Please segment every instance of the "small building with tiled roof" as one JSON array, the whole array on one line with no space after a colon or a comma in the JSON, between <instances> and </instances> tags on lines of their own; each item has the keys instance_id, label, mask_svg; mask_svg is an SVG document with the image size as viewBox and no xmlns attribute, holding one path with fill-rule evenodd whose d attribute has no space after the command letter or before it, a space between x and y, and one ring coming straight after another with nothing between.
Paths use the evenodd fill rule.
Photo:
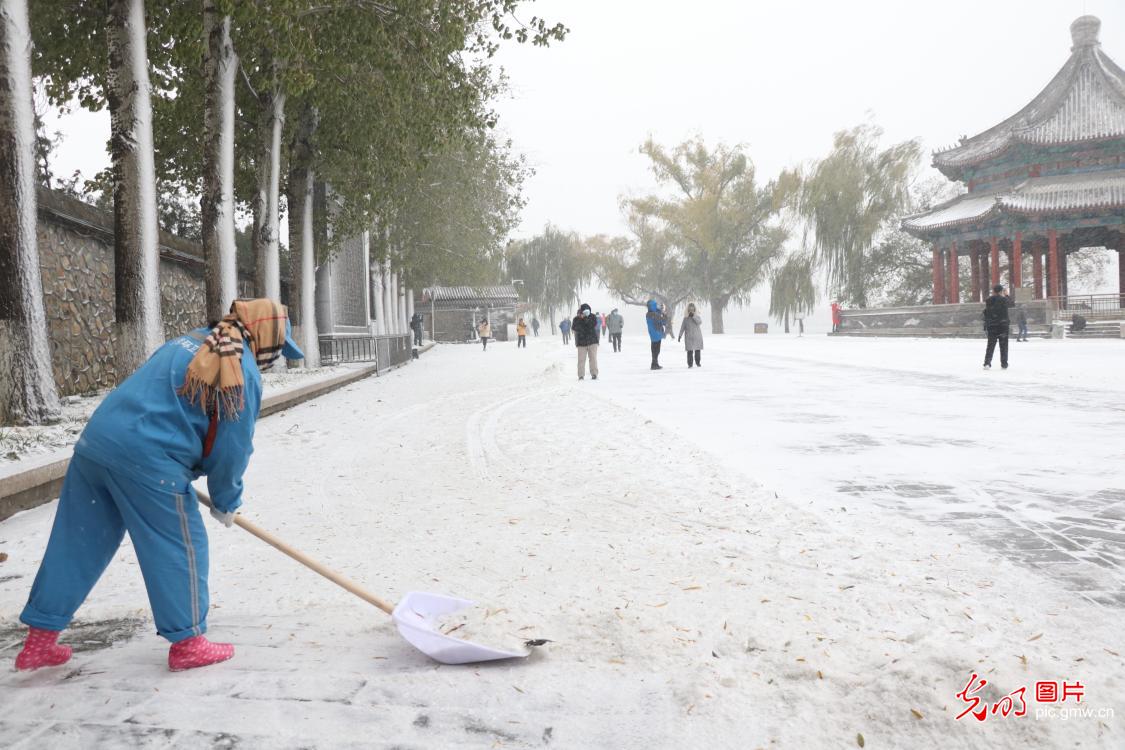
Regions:
<instances>
[{"instance_id":1,"label":"small building with tiled roof","mask_svg":"<svg viewBox=\"0 0 1125 750\"><path fill-rule=\"evenodd\" d=\"M920 214L905 218L901 224L908 233L933 243L933 303L981 302L988 288L1003 278L1016 290L1025 287L1025 270L1030 270L1030 297L1066 300L1067 292L1067 254L1085 247L1105 247L1118 251L1120 294L1125 295L1125 138L1125 72L1104 53L1098 39L1100 20L1084 15L1071 24L1072 53L1060 71L1032 101L1003 122L934 155L932 164L949 178L966 184L967 192ZM961 293L958 270L962 260L969 261L971 284L967 297Z\"/></svg>"},{"instance_id":2,"label":"small building with tiled roof","mask_svg":"<svg viewBox=\"0 0 1125 750\"><path fill-rule=\"evenodd\" d=\"M494 340L508 341L508 325L514 322L515 309L519 302L518 292L513 285L491 285L475 286L466 285L462 286L435 286L424 289L414 308L423 315L424 331L436 342L462 342L476 340L476 325L487 317L491 324Z\"/></svg>"}]
</instances>

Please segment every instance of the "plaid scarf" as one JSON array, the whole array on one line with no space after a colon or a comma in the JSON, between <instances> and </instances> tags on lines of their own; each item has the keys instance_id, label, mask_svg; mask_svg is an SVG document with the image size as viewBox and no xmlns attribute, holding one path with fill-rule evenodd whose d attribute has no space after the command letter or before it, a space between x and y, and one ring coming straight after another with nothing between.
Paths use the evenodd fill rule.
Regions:
<instances>
[{"instance_id":1,"label":"plaid scarf","mask_svg":"<svg viewBox=\"0 0 1125 750\"><path fill-rule=\"evenodd\" d=\"M268 299L235 300L230 311L209 333L189 364L184 383L177 392L193 404L198 404L205 414L211 415L217 419L236 418L245 405L242 360L244 346L249 345L260 370L268 369L279 357L285 340L287 313L286 307Z\"/></svg>"}]
</instances>

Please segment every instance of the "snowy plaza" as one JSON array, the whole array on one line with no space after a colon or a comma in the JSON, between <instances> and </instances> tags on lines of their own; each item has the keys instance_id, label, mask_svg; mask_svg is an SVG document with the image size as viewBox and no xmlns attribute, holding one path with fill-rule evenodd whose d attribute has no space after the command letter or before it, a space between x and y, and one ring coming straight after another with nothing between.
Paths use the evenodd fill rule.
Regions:
<instances>
[{"instance_id":1,"label":"snowy plaza","mask_svg":"<svg viewBox=\"0 0 1125 750\"><path fill-rule=\"evenodd\" d=\"M165 672L133 551L125 543L70 631L76 657L60 670L0 674L0 738L6 747L694 747L854 747L861 734L866 747L1120 747L1125 643L1125 491L1120 482L1123 350L1115 343L1035 341L1014 346L1010 371L981 372L976 365L983 342L752 337L710 339L702 369L689 371L674 351L660 373L647 370L647 341L627 335L621 354L603 351L598 381L574 379L574 349L542 336L523 351L511 344L439 346L410 367L361 382L260 421L247 482L245 515L386 598L416 589L456 595L508 612L550 643L523 661L467 666L438 666L402 642L387 617L239 530L212 526L212 630L238 647L236 659L190 676ZM0 523L0 547L10 555L0 585L3 658L13 655L23 632L9 615L21 608L54 514L49 504ZM953 720L968 704L957 697L975 671L989 683L980 694L990 702L1042 680L1081 682L1091 717L1065 719L1028 716Z\"/></svg>"}]
</instances>

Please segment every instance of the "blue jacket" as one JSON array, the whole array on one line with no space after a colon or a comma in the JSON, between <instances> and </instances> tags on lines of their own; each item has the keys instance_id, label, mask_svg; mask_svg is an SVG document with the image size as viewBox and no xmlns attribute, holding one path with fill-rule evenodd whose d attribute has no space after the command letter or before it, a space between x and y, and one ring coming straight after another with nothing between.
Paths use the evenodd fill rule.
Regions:
<instances>
[{"instance_id":1,"label":"blue jacket","mask_svg":"<svg viewBox=\"0 0 1125 750\"><path fill-rule=\"evenodd\" d=\"M658 305L655 300L650 300L647 306L646 321L649 335L652 342L657 342L662 341L665 336L665 318Z\"/></svg>"},{"instance_id":2,"label":"blue jacket","mask_svg":"<svg viewBox=\"0 0 1125 750\"><path fill-rule=\"evenodd\" d=\"M187 367L208 332L205 328L166 342L151 358L104 399L90 419L75 447L76 453L112 471L123 473L134 481L166 492L187 493L190 482L206 473L209 493L217 510L230 513L242 504L243 476L251 454L255 424L261 406L262 388L261 377L254 356L247 350L242 358L245 406L236 419L220 420L211 452L205 459L202 451L211 419L175 391L183 384Z\"/></svg>"},{"instance_id":3,"label":"blue jacket","mask_svg":"<svg viewBox=\"0 0 1125 750\"><path fill-rule=\"evenodd\" d=\"M569 320L565 319L559 323L559 327L561 332L565 334L569 332L571 328L571 324Z\"/></svg>"}]
</instances>

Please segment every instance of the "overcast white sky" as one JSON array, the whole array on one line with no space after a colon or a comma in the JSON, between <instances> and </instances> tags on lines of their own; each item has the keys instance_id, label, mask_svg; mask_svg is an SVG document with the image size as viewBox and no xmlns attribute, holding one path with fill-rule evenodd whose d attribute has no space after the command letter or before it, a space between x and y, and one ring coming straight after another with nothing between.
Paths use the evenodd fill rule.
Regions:
<instances>
[{"instance_id":1,"label":"overcast white sky","mask_svg":"<svg viewBox=\"0 0 1125 750\"><path fill-rule=\"evenodd\" d=\"M1015 112L1041 90L1067 59L1070 47L1069 23L1086 12L1102 18L1102 48L1125 66L1125 3L1120 0L936 0L932 2L877 0L786 0L782 2L699 0L539 0L521 11L565 22L572 30L567 40L548 49L508 46L498 55L511 80L512 96L498 105L503 127L537 171L527 187L529 203L517 236L533 235L547 222L585 234L623 232L617 201L621 195L647 192L655 186L638 147L649 134L668 145L692 136L745 145L764 180L784 168L825 154L835 131L869 120L885 128L887 143L919 136L927 153L987 128ZM55 172L66 175L78 168L89 176L106 163L107 118L74 114L51 126L64 128L68 140L60 150ZM749 312L733 315L736 330L765 317L765 294L759 294ZM614 303L605 294L593 293L595 304L606 309Z\"/></svg>"}]
</instances>

